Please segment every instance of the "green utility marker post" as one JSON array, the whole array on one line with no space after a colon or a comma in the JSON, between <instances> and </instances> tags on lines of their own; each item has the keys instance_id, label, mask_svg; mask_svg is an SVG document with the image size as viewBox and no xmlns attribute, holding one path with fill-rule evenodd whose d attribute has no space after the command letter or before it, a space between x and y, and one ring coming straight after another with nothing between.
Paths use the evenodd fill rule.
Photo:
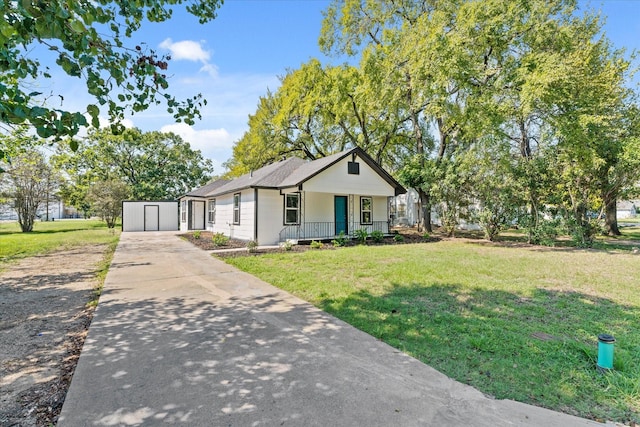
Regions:
<instances>
[{"instance_id":1,"label":"green utility marker post","mask_svg":"<svg viewBox=\"0 0 640 427\"><path fill-rule=\"evenodd\" d=\"M608 371L613 369L613 365L614 349L615 338L611 335L607 334L599 334L598 337L598 354L597 367L599 371L604 372Z\"/></svg>"}]
</instances>

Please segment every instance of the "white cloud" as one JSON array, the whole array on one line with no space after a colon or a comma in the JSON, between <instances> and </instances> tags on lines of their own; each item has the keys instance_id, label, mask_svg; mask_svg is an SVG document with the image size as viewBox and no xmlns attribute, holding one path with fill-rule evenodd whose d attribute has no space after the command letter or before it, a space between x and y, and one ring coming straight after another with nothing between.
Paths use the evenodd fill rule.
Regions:
<instances>
[{"instance_id":1,"label":"white cloud","mask_svg":"<svg viewBox=\"0 0 640 427\"><path fill-rule=\"evenodd\" d=\"M216 65L212 64L206 64L201 67L199 71L207 73L210 77L214 78L218 78L218 68Z\"/></svg>"},{"instance_id":2,"label":"white cloud","mask_svg":"<svg viewBox=\"0 0 640 427\"><path fill-rule=\"evenodd\" d=\"M105 128L110 126L111 125L111 121L107 118L102 116L98 116L101 128ZM125 128L129 128L129 129L134 127L134 124L132 120L126 118L121 121L121 123ZM86 116L90 122L91 118L91 117L87 115Z\"/></svg>"},{"instance_id":3,"label":"white cloud","mask_svg":"<svg viewBox=\"0 0 640 427\"><path fill-rule=\"evenodd\" d=\"M210 129L196 130L192 127L184 123L175 123L173 124L165 125L160 128L160 132L171 132L180 136L191 145L192 149L200 150L205 158L214 159L219 156L220 152L230 152L233 145L234 140L231 134L225 128L215 129Z\"/></svg>"},{"instance_id":4,"label":"white cloud","mask_svg":"<svg viewBox=\"0 0 640 427\"><path fill-rule=\"evenodd\" d=\"M207 64L211 56L210 52L203 49L201 43L196 41L188 40L173 42L171 38L168 38L161 42L159 47L170 51L172 59L179 60L198 61Z\"/></svg>"},{"instance_id":5,"label":"white cloud","mask_svg":"<svg viewBox=\"0 0 640 427\"><path fill-rule=\"evenodd\" d=\"M242 137L248 128L248 116L255 113L259 97L265 95L268 87L274 92L281 83L275 74L226 74L222 73L215 80L201 73L196 78L179 75L170 83L170 91L183 97L200 92L209 103L201 108L202 120L196 122L193 128L185 124L175 124L172 116L167 113L164 106L151 106L148 110L135 114L133 118L135 125L145 131L159 130L178 134L186 141L190 142L193 148L201 150L203 157L213 160L216 174L223 171L219 166L231 157L233 143Z\"/></svg>"}]
</instances>

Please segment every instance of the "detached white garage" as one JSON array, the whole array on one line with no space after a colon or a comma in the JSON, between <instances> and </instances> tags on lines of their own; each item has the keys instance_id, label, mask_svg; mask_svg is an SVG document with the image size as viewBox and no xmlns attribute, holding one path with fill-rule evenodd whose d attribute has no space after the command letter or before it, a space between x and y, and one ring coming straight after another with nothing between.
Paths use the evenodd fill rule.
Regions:
<instances>
[{"instance_id":1,"label":"detached white garage","mask_svg":"<svg viewBox=\"0 0 640 427\"><path fill-rule=\"evenodd\" d=\"M145 231L177 231L179 226L178 215L178 201L123 201L122 206L122 232Z\"/></svg>"}]
</instances>

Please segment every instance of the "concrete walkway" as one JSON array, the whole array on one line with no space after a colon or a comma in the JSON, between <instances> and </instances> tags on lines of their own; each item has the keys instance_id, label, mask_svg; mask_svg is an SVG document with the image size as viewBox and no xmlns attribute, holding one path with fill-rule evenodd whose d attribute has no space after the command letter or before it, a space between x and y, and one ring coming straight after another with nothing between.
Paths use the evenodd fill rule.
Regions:
<instances>
[{"instance_id":1,"label":"concrete walkway","mask_svg":"<svg viewBox=\"0 0 640 427\"><path fill-rule=\"evenodd\" d=\"M59 421L58 426L98 426L176 424L190 426L597 426L602 424L511 401L489 399L473 388L451 380L428 366L363 333L304 302L218 260L166 231L122 234Z\"/></svg>"}]
</instances>

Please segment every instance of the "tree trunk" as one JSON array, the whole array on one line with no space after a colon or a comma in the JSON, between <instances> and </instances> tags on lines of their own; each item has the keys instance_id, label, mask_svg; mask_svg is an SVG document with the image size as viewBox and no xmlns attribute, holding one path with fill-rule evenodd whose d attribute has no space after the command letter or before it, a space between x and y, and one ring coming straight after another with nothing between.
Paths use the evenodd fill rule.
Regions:
<instances>
[{"instance_id":1,"label":"tree trunk","mask_svg":"<svg viewBox=\"0 0 640 427\"><path fill-rule=\"evenodd\" d=\"M614 236L620 236L621 234L618 227L617 220L617 199L608 195L604 195L603 199L605 207L605 230L607 235Z\"/></svg>"},{"instance_id":2,"label":"tree trunk","mask_svg":"<svg viewBox=\"0 0 640 427\"><path fill-rule=\"evenodd\" d=\"M529 213L530 217L530 221L527 232L528 236L528 244L537 244L539 243L538 239L534 238L534 235L537 234L537 229L540 222L538 205L538 201L536 193L532 189L529 200L530 204L530 211Z\"/></svg>"},{"instance_id":3,"label":"tree trunk","mask_svg":"<svg viewBox=\"0 0 640 427\"><path fill-rule=\"evenodd\" d=\"M422 190L418 190L419 195L421 203L423 227L427 232L431 233L433 232L432 228L431 219L431 195Z\"/></svg>"}]
</instances>

